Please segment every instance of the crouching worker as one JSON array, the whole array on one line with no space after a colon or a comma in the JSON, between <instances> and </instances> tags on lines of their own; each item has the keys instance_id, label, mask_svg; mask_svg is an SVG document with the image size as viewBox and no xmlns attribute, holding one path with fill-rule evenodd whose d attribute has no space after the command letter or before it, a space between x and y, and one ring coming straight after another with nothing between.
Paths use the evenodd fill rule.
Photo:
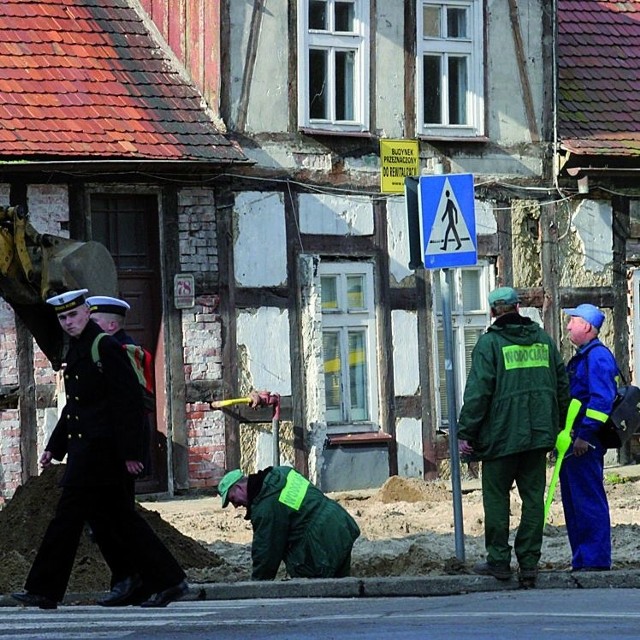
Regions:
<instances>
[{"instance_id":1,"label":"crouching worker","mask_svg":"<svg viewBox=\"0 0 640 640\"><path fill-rule=\"evenodd\" d=\"M252 580L271 580L275 578L281 561L284 561L288 574L294 578L325 578L349 576L353 544L360 534L358 526L349 513L340 505L326 496L298 472L288 466L275 466L246 476L238 469L228 472L222 479L218 487L224 508L230 503L237 507L242 506L246 508L246 519L251 521L253 530L252 553Z\"/></svg>"}]
</instances>

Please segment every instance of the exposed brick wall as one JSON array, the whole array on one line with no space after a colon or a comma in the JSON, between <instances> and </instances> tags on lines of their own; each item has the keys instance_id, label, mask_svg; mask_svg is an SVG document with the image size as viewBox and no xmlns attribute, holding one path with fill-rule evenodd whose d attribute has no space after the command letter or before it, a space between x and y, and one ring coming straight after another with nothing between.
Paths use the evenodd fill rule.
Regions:
<instances>
[{"instance_id":1,"label":"exposed brick wall","mask_svg":"<svg viewBox=\"0 0 640 640\"><path fill-rule=\"evenodd\" d=\"M0 505L10 498L21 483L22 467L20 449L20 428L19 411L15 409L7 409L0 412Z\"/></svg>"},{"instance_id":2,"label":"exposed brick wall","mask_svg":"<svg viewBox=\"0 0 640 640\"><path fill-rule=\"evenodd\" d=\"M47 233L63 237L69 237L68 227L69 217L69 210L68 191L66 186L41 184L42 185L30 185L27 192L30 223L39 233ZM56 376L48 360L34 342L34 373L36 385L49 384L56 384Z\"/></svg>"},{"instance_id":3,"label":"exposed brick wall","mask_svg":"<svg viewBox=\"0 0 640 640\"><path fill-rule=\"evenodd\" d=\"M68 192L66 186L50 185L29 185L27 195L30 224L39 232L68 237ZM18 408L0 409L0 504L12 497L16 489L22 482L22 464L20 450L20 413ZM17 344L15 317L13 310L5 301L0 299L0 385L9 387L18 385ZM56 385L56 375L46 358L34 341L34 376L36 385ZM44 410L39 410L37 415L38 429L38 457L44 447L46 436L44 425ZM9 185L0 185L0 206L9 206Z\"/></svg>"},{"instance_id":4,"label":"exposed brick wall","mask_svg":"<svg viewBox=\"0 0 640 640\"><path fill-rule=\"evenodd\" d=\"M185 382L222 379L222 330L221 317L217 312L218 296L198 296L194 308L183 311L182 319L184 352ZM215 487L225 471L225 441L224 420L220 411L212 411L208 403L192 403L186 405L188 448L189 446L189 480L190 488L198 489Z\"/></svg>"},{"instance_id":5,"label":"exposed brick wall","mask_svg":"<svg viewBox=\"0 0 640 640\"><path fill-rule=\"evenodd\" d=\"M41 233L47 233L64 237L68 237L69 210L68 191L67 187L63 185L30 185L27 192L29 215L31 225Z\"/></svg>"},{"instance_id":6,"label":"exposed brick wall","mask_svg":"<svg viewBox=\"0 0 640 640\"><path fill-rule=\"evenodd\" d=\"M21 483L21 467L20 444L19 413L18 409L7 408L0 410L0 505L6 499L10 498ZM0 300L0 385L6 388L7 392L18 386L18 375L16 345L16 330L13 310L4 300Z\"/></svg>"},{"instance_id":7,"label":"exposed brick wall","mask_svg":"<svg viewBox=\"0 0 640 640\"><path fill-rule=\"evenodd\" d=\"M0 413L0 506L12 496L20 482L21 472L19 438L19 418L17 409L2 409ZM4 300L0 300L0 385L17 385L18 379L16 356L16 334L13 310ZM9 185L0 183L0 206L9 206ZM15 463L16 454L19 458Z\"/></svg>"},{"instance_id":8,"label":"exposed brick wall","mask_svg":"<svg viewBox=\"0 0 640 640\"><path fill-rule=\"evenodd\" d=\"M206 188L190 188L181 190L178 197L180 258L182 271L194 275L197 291L210 291L213 283L217 282L218 264L218 251L216 237L216 217L214 191ZM195 308L182 311L185 382L222 379L222 363L221 358L222 336L221 318L217 312L218 298L212 295L202 295L197 298ZM213 412L207 403L186 404L187 432L189 451L189 488L200 489L215 486L224 472L225 458L224 420L220 412Z\"/></svg>"},{"instance_id":9,"label":"exposed brick wall","mask_svg":"<svg viewBox=\"0 0 640 640\"><path fill-rule=\"evenodd\" d=\"M18 380L16 331L14 311L9 304L0 298L0 385L18 385Z\"/></svg>"},{"instance_id":10,"label":"exposed brick wall","mask_svg":"<svg viewBox=\"0 0 640 640\"><path fill-rule=\"evenodd\" d=\"M193 273L197 281L201 281L206 274L218 273L218 253L216 240L216 215L213 189L197 189L193 188L180 190L178 201L179 221L179 242L181 267L184 272Z\"/></svg>"},{"instance_id":11,"label":"exposed brick wall","mask_svg":"<svg viewBox=\"0 0 640 640\"><path fill-rule=\"evenodd\" d=\"M189 484L192 489L210 488L217 485L224 472L225 465L224 422L220 417L216 418L208 403L187 404L187 419L189 450Z\"/></svg>"}]
</instances>

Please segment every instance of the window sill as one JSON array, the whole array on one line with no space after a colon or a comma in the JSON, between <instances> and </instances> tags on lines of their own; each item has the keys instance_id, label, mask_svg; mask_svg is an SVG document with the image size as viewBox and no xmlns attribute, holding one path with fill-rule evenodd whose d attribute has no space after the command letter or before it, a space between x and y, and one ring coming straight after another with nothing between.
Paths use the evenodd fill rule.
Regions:
<instances>
[{"instance_id":1,"label":"window sill","mask_svg":"<svg viewBox=\"0 0 640 640\"><path fill-rule=\"evenodd\" d=\"M477 136L433 135L418 134L416 137L420 140L434 142L448 142L463 143L467 142L474 143L487 143L491 140L486 136Z\"/></svg>"},{"instance_id":2,"label":"window sill","mask_svg":"<svg viewBox=\"0 0 640 640\"><path fill-rule=\"evenodd\" d=\"M348 444L386 444L394 439L390 434L382 432L377 432L373 433L357 433L345 434L327 435L327 446L336 446Z\"/></svg>"},{"instance_id":3,"label":"window sill","mask_svg":"<svg viewBox=\"0 0 640 640\"><path fill-rule=\"evenodd\" d=\"M368 131L363 131L341 130L303 127L299 127L299 132L311 136L349 137L358 138L365 138L369 139L374 137L372 133Z\"/></svg>"}]
</instances>

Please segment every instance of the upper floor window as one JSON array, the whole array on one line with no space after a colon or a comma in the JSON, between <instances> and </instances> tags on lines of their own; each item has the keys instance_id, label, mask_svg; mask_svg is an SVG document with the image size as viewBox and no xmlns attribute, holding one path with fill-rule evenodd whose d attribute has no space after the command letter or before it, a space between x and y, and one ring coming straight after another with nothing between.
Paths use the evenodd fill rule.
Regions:
<instances>
[{"instance_id":1,"label":"upper floor window","mask_svg":"<svg viewBox=\"0 0 640 640\"><path fill-rule=\"evenodd\" d=\"M375 307L373 297L373 268L371 264L359 263L335 263L323 262L320 266L320 276L322 323L322 342L327 423L353 431L356 423L367 429L377 422L377 378L375 328Z\"/></svg>"},{"instance_id":2,"label":"upper floor window","mask_svg":"<svg viewBox=\"0 0 640 640\"><path fill-rule=\"evenodd\" d=\"M416 81L418 130L420 134L439 137L468 137L484 135L483 80L483 0L418 0L417 15L417 77Z\"/></svg>"},{"instance_id":3,"label":"upper floor window","mask_svg":"<svg viewBox=\"0 0 640 640\"><path fill-rule=\"evenodd\" d=\"M298 85L299 127L329 131L364 131L368 129L368 0L298 0Z\"/></svg>"}]
</instances>

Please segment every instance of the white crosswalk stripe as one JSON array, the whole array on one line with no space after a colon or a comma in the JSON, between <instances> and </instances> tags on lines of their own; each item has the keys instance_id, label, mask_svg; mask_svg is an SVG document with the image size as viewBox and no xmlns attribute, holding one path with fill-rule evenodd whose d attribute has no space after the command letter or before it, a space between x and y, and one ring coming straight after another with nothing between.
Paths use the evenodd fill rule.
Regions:
<instances>
[{"instance_id":1,"label":"white crosswalk stripe","mask_svg":"<svg viewBox=\"0 0 640 640\"><path fill-rule=\"evenodd\" d=\"M178 627L182 621L197 626L211 625L215 620L216 612L223 608L219 606L214 608L210 602L205 605L197 603L174 603L168 608L151 610L138 608L110 609L94 606L61 607L53 612L19 607L3 607L0 611L2 622L0 626L0 639L5 638L20 640L98 640L104 638L119 639L140 636L140 630L158 627Z\"/></svg>"}]
</instances>

